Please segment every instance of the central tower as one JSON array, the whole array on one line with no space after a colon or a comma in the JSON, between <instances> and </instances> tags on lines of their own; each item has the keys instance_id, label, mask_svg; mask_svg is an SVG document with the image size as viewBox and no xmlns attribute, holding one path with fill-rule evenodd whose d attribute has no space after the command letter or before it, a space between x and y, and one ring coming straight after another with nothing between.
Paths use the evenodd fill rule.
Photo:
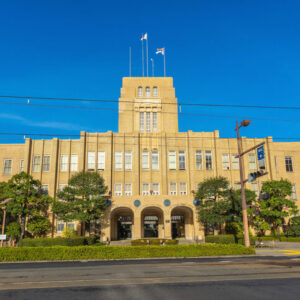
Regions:
<instances>
[{"instance_id":1,"label":"central tower","mask_svg":"<svg viewBox=\"0 0 300 300\"><path fill-rule=\"evenodd\" d=\"M175 90L173 86L173 77L124 77L121 90L121 96L119 99L119 133L173 133L178 132L178 122L177 99L175 96Z\"/></svg>"}]
</instances>

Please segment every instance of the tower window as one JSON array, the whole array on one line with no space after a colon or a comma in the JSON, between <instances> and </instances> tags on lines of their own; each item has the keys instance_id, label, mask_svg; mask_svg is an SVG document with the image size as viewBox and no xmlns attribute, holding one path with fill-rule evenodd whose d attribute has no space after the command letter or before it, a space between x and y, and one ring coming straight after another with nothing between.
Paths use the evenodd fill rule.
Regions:
<instances>
[{"instance_id":1,"label":"tower window","mask_svg":"<svg viewBox=\"0 0 300 300\"><path fill-rule=\"evenodd\" d=\"M150 87L146 87L145 92L147 98L150 98L151 94L150 91Z\"/></svg>"},{"instance_id":2,"label":"tower window","mask_svg":"<svg viewBox=\"0 0 300 300\"><path fill-rule=\"evenodd\" d=\"M153 87L153 97L158 97L158 88L157 87Z\"/></svg>"},{"instance_id":3,"label":"tower window","mask_svg":"<svg viewBox=\"0 0 300 300\"><path fill-rule=\"evenodd\" d=\"M151 119L150 112L146 112L146 132L150 132L151 130L151 122L150 117Z\"/></svg>"},{"instance_id":4,"label":"tower window","mask_svg":"<svg viewBox=\"0 0 300 300\"><path fill-rule=\"evenodd\" d=\"M143 97L143 88L142 87L138 87L138 97L141 98Z\"/></svg>"},{"instance_id":5,"label":"tower window","mask_svg":"<svg viewBox=\"0 0 300 300\"><path fill-rule=\"evenodd\" d=\"M156 132L157 130L157 112L153 112L152 115L152 122L153 132Z\"/></svg>"},{"instance_id":6,"label":"tower window","mask_svg":"<svg viewBox=\"0 0 300 300\"><path fill-rule=\"evenodd\" d=\"M140 132L144 132L144 112L140 112Z\"/></svg>"}]
</instances>

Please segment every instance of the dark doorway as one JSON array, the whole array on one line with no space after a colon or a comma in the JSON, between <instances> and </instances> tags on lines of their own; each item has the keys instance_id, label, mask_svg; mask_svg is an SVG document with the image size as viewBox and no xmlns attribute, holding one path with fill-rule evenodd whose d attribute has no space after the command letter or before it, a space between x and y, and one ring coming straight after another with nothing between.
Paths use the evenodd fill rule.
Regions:
<instances>
[{"instance_id":1,"label":"dark doorway","mask_svg":"<svg viewBox=\"0 0 300 300\"><path fill-rule=\"evenodd\" d=\"M184 216L180 215L175 215L171 217L172 225L172 237L173 239L180 238L184 238L185 236L185 225Z\"/></svg>"},{"instance_id":2,"label":"dark doorway","mask_svg":"<svg viewBox=\"0 0 300 300\"><path fill-rule=\"evenodd\" d=\"M158 217L156 216L145 216L144 219L144 237L147 238L157 238L158 236Z\"/></svg>"},{"instance_id":3,"label":"dark doorway","mask_svg":"<svg viewBox=\"0 0 300 300\"><path fill-rule=\"evenodd\" d=\"M132 226L132 217L130 216L119 216L117 220L117 236L118 240L131 239L132 233L131 234Z\"/></svg>"}]
</instances>

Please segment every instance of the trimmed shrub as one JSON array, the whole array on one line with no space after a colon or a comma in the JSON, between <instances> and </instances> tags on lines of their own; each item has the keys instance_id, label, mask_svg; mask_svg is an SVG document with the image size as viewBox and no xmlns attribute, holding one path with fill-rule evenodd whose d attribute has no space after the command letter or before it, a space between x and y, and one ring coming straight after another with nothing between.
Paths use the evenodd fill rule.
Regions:
<instances>
[{"instance_id":1,"label":"trimmed shrub","mask_svg":"<svg viewBox=\"0 0 300 300\"><path fill-rule=\"evenodd\" d=\"M209 235L205 237L206 244L207 243L226 244L235 244L235 236L233 234L229 234L227 235Z\"/></svg>"},{"instance_id":2,"label":"trimmed shrub","mask_svg":"<svg viewBox=\"0 0 300 300\"><path fill-rule=\"evenodd\" d=\"M28 247L18 248L13 248L5 247L0 249L0 261L37 261L46 260L50 261L57 260L71 260L94 259L103 259L107 260L114 259L143 258L170 257L191 257L208 256L231 255L248 255L255 254L255 250L252 248L247 248L241 245L206 244L202 244L200 245L167 245L163 247L161 246L149 245L148 247L140 246L125 247L115 246L109 246L97 247L93 246L87 247L82 246L74 247L65 247L61 246L49 247L40 247L32 248Z\"/></svg>"},{"instance_id":3,"label":"trimmed shrub","mask_svg":"<svg viewBox=\"0 0 300 300\"><path fill-rule=\"evenodd\" d=\"M300 237L292 237L288 236L290 237L280 237L280 241L283 242L300 242Z\"/></svg>"},{"instance_id":4,"label":"trimmed shrub","mask_svg":"<svg viewBox=\"0 0 300 300\"><path fill-rule=\"evenodd\" d=\"M131 242L131 245L135 246L148 245L175 245L179 242L176 240L167 239L151 238L145 238L143 239L132 240Z\"/></svg>"}]
</instances>

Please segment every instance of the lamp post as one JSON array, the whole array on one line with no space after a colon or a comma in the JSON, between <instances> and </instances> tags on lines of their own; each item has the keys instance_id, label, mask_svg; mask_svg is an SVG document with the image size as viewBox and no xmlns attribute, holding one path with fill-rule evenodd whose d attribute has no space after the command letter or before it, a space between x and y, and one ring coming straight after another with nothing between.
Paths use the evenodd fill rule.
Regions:
<instances>
[{"instance_id":1,"label":"lamp post","mask_svg":"<svg viewBox=\"0 0 300 300\"><path fill-rule=\"evenodd\" d=\"M241 144L240 140L239 129L242 127L246 127L250 124L251 120L243 120L239 126L239 121L236 121L236 127L237 135L238 155L239 159L240 179L241 187L242 207L243 222L244 236L244 243L246 247L250 247L249 232L248 223L247 208L246 201L244 183L245 185L244 178L244 169L242 157Z\"/></svg>"}]
</instances>

